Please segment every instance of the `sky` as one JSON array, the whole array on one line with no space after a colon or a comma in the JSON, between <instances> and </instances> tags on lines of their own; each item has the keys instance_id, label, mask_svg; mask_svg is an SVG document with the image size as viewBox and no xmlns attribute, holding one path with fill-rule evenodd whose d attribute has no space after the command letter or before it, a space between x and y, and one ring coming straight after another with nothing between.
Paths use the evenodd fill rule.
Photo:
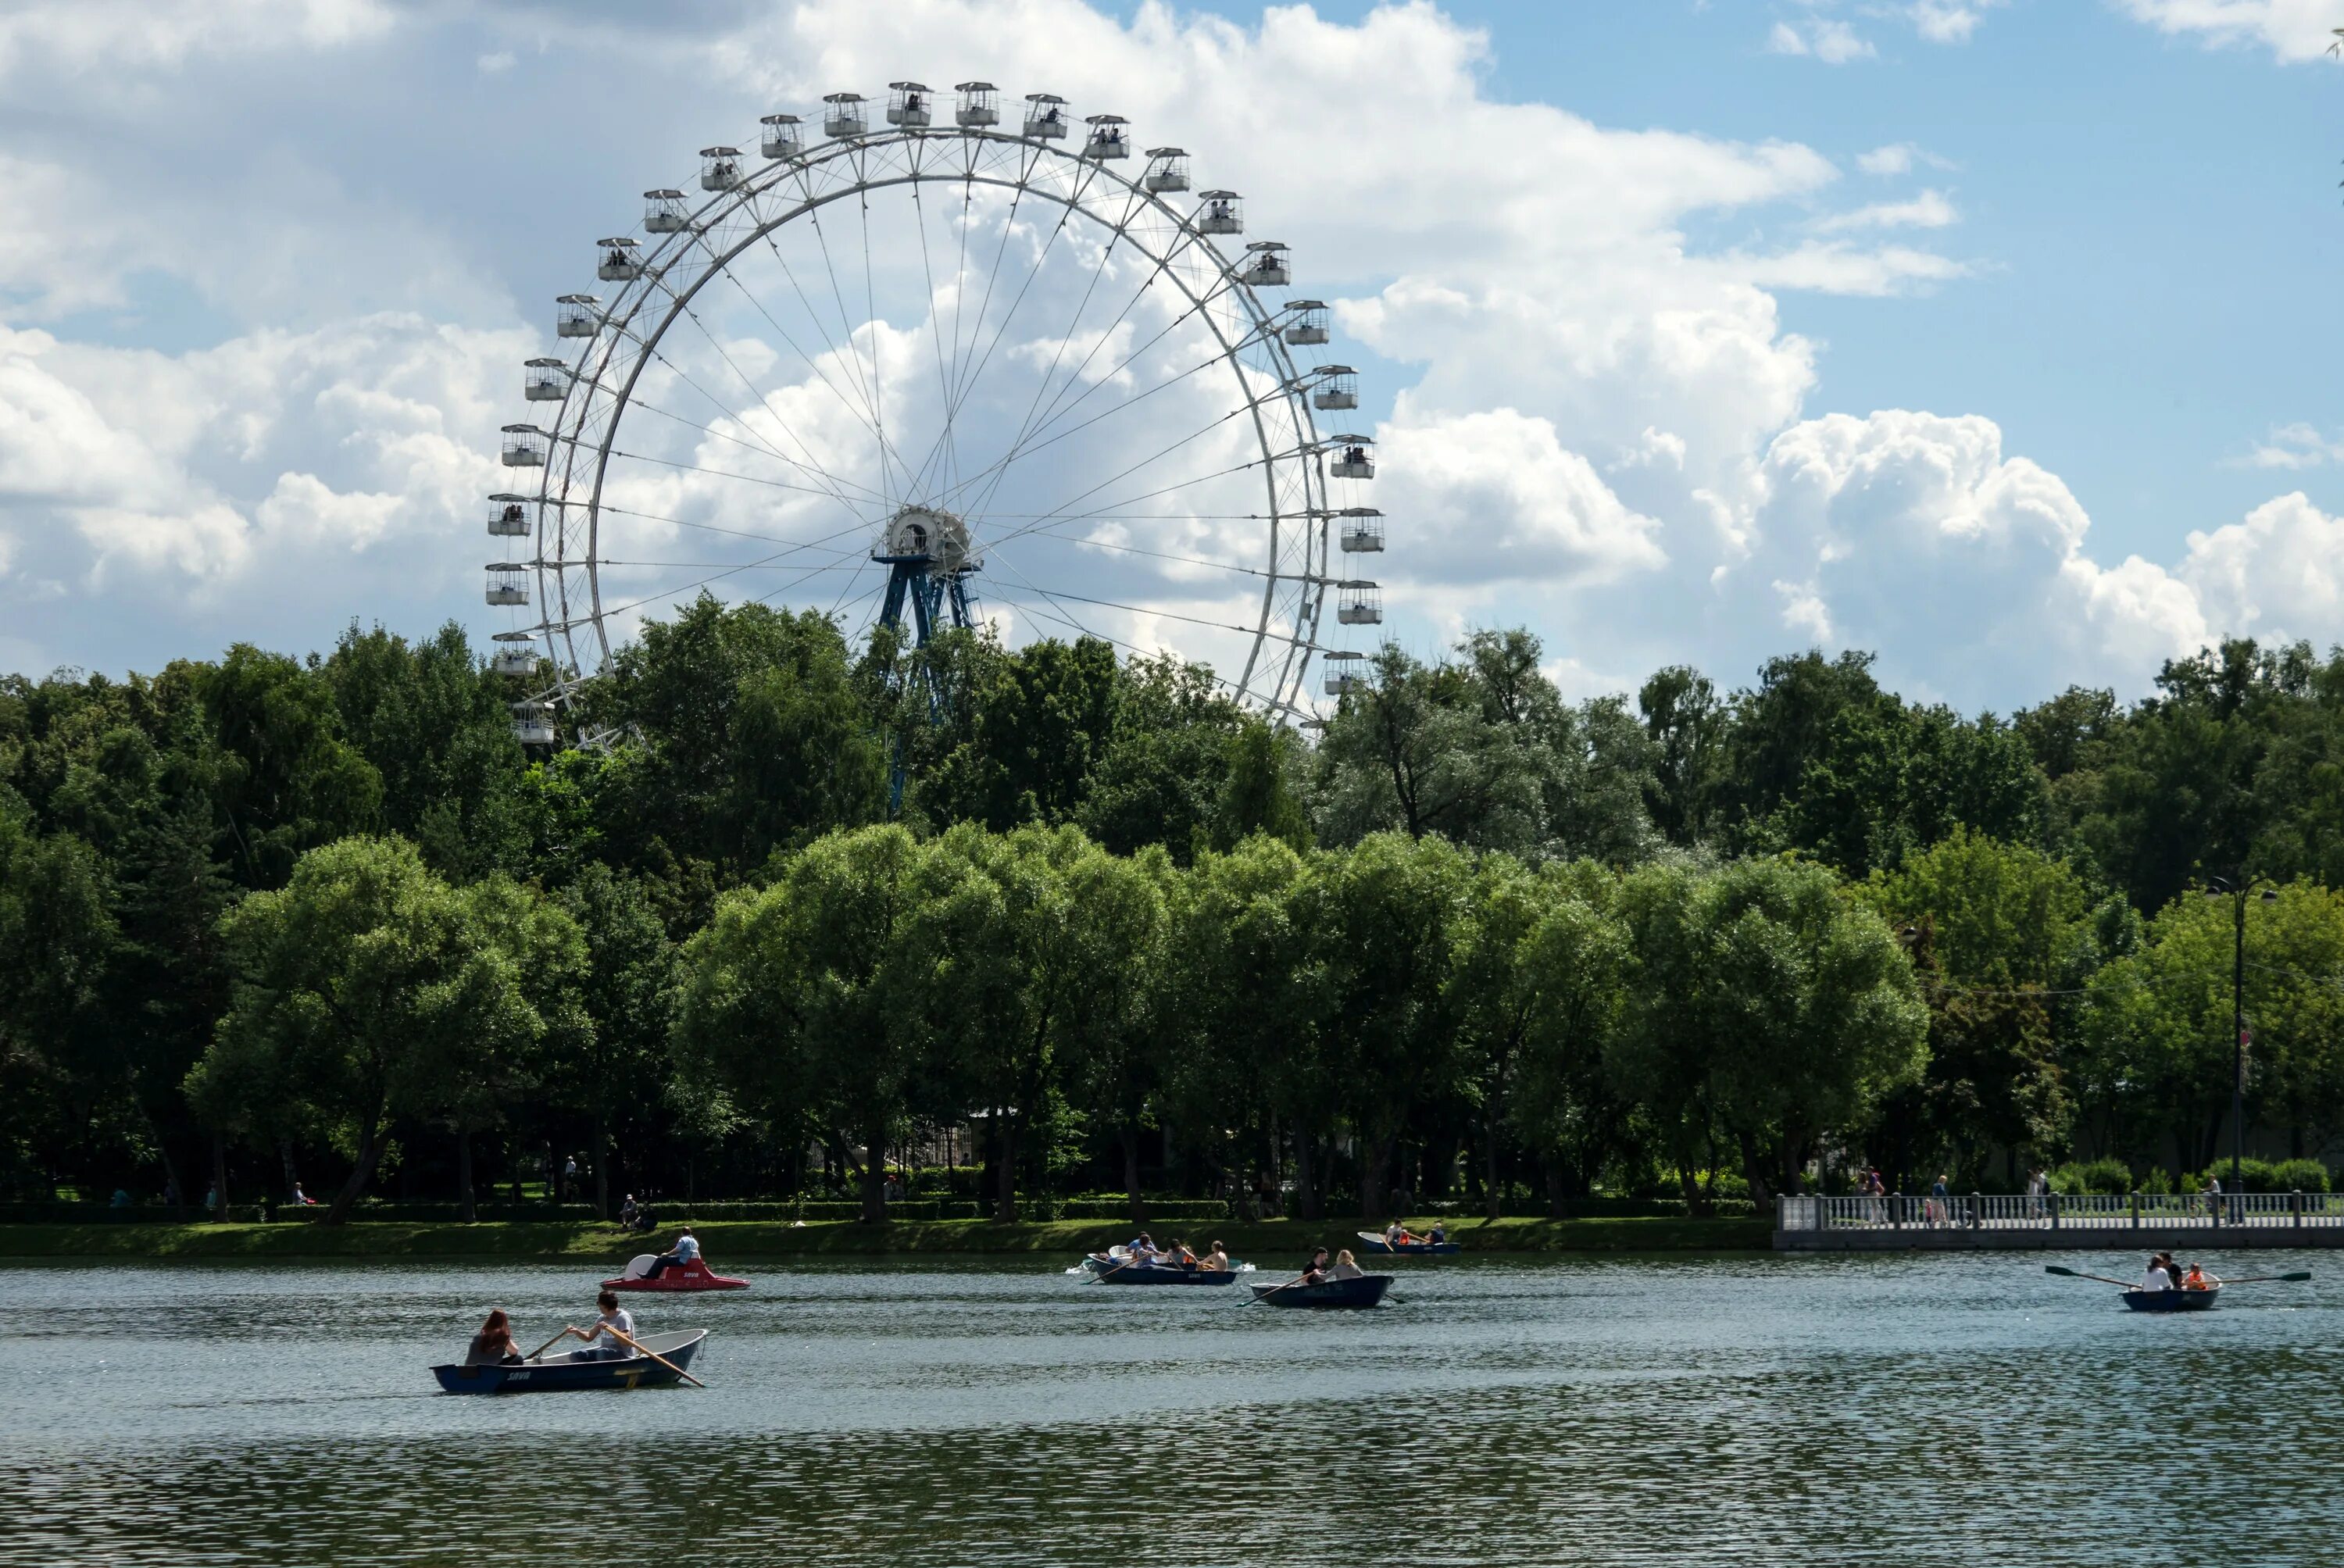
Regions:
<instances>
[{"instance_id":1,"label":"sky","mask_svg":"<svg viewBox=\"0 0 2344 1568\"><path fill-rule=\"evenodd\" d=\"M18 0L0 15L0 670L148 670L242 641L299 652L357 622L422 635L452 618L480 638L536 621L482 602L486 496L511 487L497 430L543 412L520 400L521 361L554 352L553 297L593 288L594 240L636 231L646 188L696 187L699 147L753 142L763 113L818 114L823 93L979 78L1128 116L1136 145L1187 147L1198 183L1241 192L1248 231L1291 246L1295 297L1329 302L1334 341L1293 357L1359 370L1359 410L1318 417L1375 437L1378 476L1329 501L1381 509L1389 548L1327 565L1379 583L1382 624L1320 627L1322 644L1438 653L1477 627L1527 624L1573 696L1632 689L1660 664L1692 663L1733 688L1774 652L1860 647L1910 696L2005 712L2078 683L2143 695L2161 663L2228 634L2344 643L2344 412L2333 408L2344 67L2328 52L2344 0L1635 0L1217 7L1060 0L718 0L688 7L523 0ZM870 616L865 537L893 507L935 499L852 404L915 444L962 381L962 316L998 344L955 441L1024 451L1020 409L1080 406L986 501L978 602L1011 640L1083 629L1237 667L1274 553L1231 490L1246 381L1186 373L1179 323L1128 251L986 203L910 205L878 197L867 287L789 303L816 256L809 222L786 226L667 339L622 425L600 555L620 635L703 577L721 593ZM1031 309L979 298L970 247L1033 282Z\"/></svg>"}]
</instances>

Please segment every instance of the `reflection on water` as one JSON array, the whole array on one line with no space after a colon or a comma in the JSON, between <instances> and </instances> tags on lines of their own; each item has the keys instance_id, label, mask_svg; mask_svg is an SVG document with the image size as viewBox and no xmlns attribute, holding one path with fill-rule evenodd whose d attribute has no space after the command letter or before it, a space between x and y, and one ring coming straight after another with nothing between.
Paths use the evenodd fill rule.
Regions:
<instances>
[{"instance_id":1,"label":"reflection on water","mask_svg":"<svg viewBox=\"0 0 2344 1568\"><path fill-rule=\"evenodd\" d=\"M710 1389L467 1400L439 1395L428 1378L492 1305L512 1310L524 1345L591 1317L591 1269L70 1267L0 1269L0 1429L15 1503L0 1562L594 1563L667 1557L804 1563L1268 1564L1305 1555L1389 1563L2114 1563L2148 1535L2187 1540L2197 1563L2319 1562L2344 1531L2344 1417L2332 1396L2344 1350L2344 1270L2331 1255L2262 1255L2252 1272L2312 1267L2315 1283L2239 1288L2209 1315L2132 1316L2104 1289L2045 1277L2039 1258L1814 1258L1407 1263L1396 1304L1371 1315L1283 1312L1223 1291L1103 1288L1036 1263L758 1267L746 1295L642 1300L639 1325L715 1330L695 1367Z\"/></svg>"}]
</instances>

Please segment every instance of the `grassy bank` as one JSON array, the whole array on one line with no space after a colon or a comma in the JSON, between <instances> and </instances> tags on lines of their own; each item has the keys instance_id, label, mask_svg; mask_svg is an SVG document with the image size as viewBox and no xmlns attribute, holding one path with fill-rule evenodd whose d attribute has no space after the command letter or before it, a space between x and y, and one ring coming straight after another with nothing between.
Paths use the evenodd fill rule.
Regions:
<instances>
[{"instance_id":1,"label":"grassy bank","mask_svg":"<svg viewBox=\"0 0 2344 1568\"><path fill-rule=\"evenodd\" d=\"M268 1225L0 1224L0 1259L283 1259L479 1258L500 1260L617 1261L651 1249L651 1239L595 1223L413 1224L391 1222L328 1228L306 1222ZM904 1222L884 1225L719 1221L694 1227L709 1256L722 1267L749 1259L803 1256L894 1256L927 1253L1027 1253L1073 1256L1129 1237L1130 1222L1080 1220L1010 1226L984 1221ZM1755 1219L1508 1219L1455 1223L1450 1233L1469 1252L1612 1252L1764 1249L1771 1242L1766 1222ZM1238 1256L1279 1260L1318 1244L1343 1246L1361 1222L1200 1222L1151 1227L1159 1239L1184 1233L1193 1245L1219 1238Z\"/></svg>"}]
</instances>

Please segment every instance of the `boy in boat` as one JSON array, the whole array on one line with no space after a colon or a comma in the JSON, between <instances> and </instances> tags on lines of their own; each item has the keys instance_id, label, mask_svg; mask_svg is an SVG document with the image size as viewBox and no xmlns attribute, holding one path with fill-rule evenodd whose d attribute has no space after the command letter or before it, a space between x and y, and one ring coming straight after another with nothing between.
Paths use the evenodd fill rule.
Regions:
<instances>
[{"instance_id":1,"label":"boy in boat","mask_svg":"<svg viewBox=\"0 0 2344 1568\"><path fill-rule=\"evenodd\" d=\"M2206 1290L2218 1288L2220 1283L2218 1278L2207 1275L2200 1265L2193 1263L2187 1267L2180 1288L2189 1290Z\"/></svg>"},{"instance_id":2,"label":"boy in boat","mask_svg":"<svg viewBox=\"0 0 2344 1568\"><path fill-rule=\"evenodd\" d=\"M636 1353L613 1333L633 1337L634 1328L631 1314L620 1305L619 1297L612 1291L604 1289L598 1296L597 1304L600 1310L596 1328L591 1334L572 1328L567 1331L587 1340L587 1346L573 1353L573 1359L581 1360L623 1359Z\"/></svg>"},{"instance_id":3,"label":"boy in boat","mask_svg":"<svg viewBox=\"0 0 2344 1568\"><path fill-rule=\"evenodd\" d=\"M699 1244L687 1227L681 1230L674 1249L655 1258L644 1275L645 1280L657 1280L668 1268L676 1267L696 1259L699 1255Z\"/></svg>"}]
</instances>

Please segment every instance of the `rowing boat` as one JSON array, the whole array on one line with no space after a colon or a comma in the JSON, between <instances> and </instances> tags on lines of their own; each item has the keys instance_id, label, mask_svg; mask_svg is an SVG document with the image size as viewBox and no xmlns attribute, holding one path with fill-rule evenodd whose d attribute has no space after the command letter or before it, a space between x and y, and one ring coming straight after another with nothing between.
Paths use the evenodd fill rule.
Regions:
<instances>
[{"instance_id":1,"label":"rowing boat","mask_svg":"<svg viewBox=\"0 0 2344 1568\"><path fill-rule=\"evenodd\" d=\"M1211 1270L1154 1264L1131 1264L1097 1273L1098 1282L1113 1285L1217 1286L1233 1282L1238 1277L1236 1270Z\"/></svg>"},{"instance_id":2,"label":"rowing boat","mask_svg":"<svg viewBox=\"0 0 2344 1568\"><path fill-rule=\"evenodd\" d=\"M2153 1290L2127 1290L2122 1293L2125 1305L2136 1311L2158 1312L2198 1311L2212 1309L2221 1292L2219 1287L2196 1290L2177 1289Z\"/></svg>"},{"instance_id":3,"label":"rowing boat","mask_svg":"<svg viewBox=\"0 0 2344 1568\"><path fill-rule=\"evenodd\" d=\"M601 1288L617 1291L692 1291L746 1290L751 1283L747 1280L716 1275L699 1257L667 1268L655 1279L647 1274L657 1255L644 1254L632 1259L621 1277L602 1280Z\"/></svg>"},{"instance_id":4,"label":"rowing boat","mask_svg":"<svg viewBox=\"0 0 2344 1568\"><path fill-rule=\"evenodd\" d=\"M1460 1244L1451 1241L1413 1241L1395 1246L1388 1242L1378 1233L1361 1231L1354 1233L1361 1244L1360 1250L1379 1254L1423 1255L1444 1255L1459 1253L1461 1249Z\"/></svg>"},{"instance_id":5,"label":"rowing boat","mask_svg":"<svg viewBox=\"0 0 2344 1568\"><path fill-rule=\"evenodd\" d=\"M637 1343L652 1354L584 1360L571 1352L515 1363L435 1366L431 1370L445 1392L461 1394L623 1389L671 1385L678 1381L677 1371L686 1370L709 1330L702 1330L638 1337ZM662 1367L652 1355L665 1358L676 1370Z\"/></svg>"},{"instance_id":6,"label":"rowing boat","mask_svg":"<svg viewBox=\"0 0 2344 1568\"><path fill-rule=\"evenodd\" d=\"M1396 1277L1388 1275L1365 1274L1352 1278L1331 1280L1310 1285L1252 1286L1255 1300L1276 1306L1322 1309L1373 1308L1382 1300Z\"/></svg>"}]
</instances>

